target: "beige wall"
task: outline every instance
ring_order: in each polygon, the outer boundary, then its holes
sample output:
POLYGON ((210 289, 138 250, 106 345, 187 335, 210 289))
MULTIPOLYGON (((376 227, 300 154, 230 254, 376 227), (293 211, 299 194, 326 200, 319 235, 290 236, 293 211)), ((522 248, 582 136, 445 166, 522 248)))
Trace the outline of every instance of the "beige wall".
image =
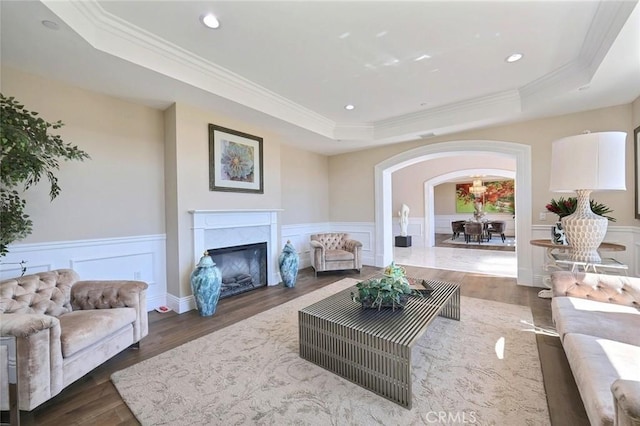
POLYGON ((76 145, 90 155, 91 159, 80 162, 63 162, 56 174, 62 189, 59 196, 51 203, 48 194, 49 188, 45 181, 24 193, 27 204, 27 212, 33 221, 33 233, 20 243, 30 243, 157 234, 165 233, 163 150, 163 116, 161 111, 21 72, 3 66, 1 88, 4 96, 15 96, 28 110, 39 112, 41 117, 50 122, 60 120, 66 125, 58 131, 65 142, 76 145))
POLYGON ((549 168, 552 141, 566 136, 580 134, 587 128, 593 132, 616 130, 627 132, 627 158, 626 165, 627 177, 626 181, 627 191, 593 193, 593 198, 608 205, 615 210, 613 214, 617 219, 616 225, 635 225, 633 196, 635 188, 634 184, 632 104, 618 106, 573 114, 529 121, 510 125, 477 130, 423 140, 415 141, 329 157, 329 166, 331 195, 330 215, 331 221, 374 221, 374 168, 376 164, 397 154, 419 146, 441 142, 463 140, 483 140, 506 141, 530 145, 532 152, 532 212, 533 224, 543 224, 551 222, 554 218, 548 217, 546 222, 539 222, 537 213, 546 211, 544 207, 549 200, 559 195, 549 191, 549 168), (350 185, 340 185, 340 182, 350 182, 350 185))
POLYGON ((292 224, 325 222, 329 221, 329 191, 328 168, 328 157, 289 146, 282 146, 281 153, 282 204, 283 212, 281 216, 283 226, 292 224))
POLYGON ((456 183, 444 183, 434 187, 434 215, 447 215, 456 213, 455 208, 456 203, 455 199, 456 183))
MULTIPOLYGON (((410 206, 410 217, 424 217, 424 183, 429 180, 446 174, 460 170, 497 169, 515 172, 515 160, 494 155, 475 155, 455 156, 420 162, 392 173, 392 203, 393 211, 398 211, 403 203, 410 206)), ((434 207, 436 214, 455 213, 455 203, 447 208, 439 203, 438 191, 434 188, 434 207)))

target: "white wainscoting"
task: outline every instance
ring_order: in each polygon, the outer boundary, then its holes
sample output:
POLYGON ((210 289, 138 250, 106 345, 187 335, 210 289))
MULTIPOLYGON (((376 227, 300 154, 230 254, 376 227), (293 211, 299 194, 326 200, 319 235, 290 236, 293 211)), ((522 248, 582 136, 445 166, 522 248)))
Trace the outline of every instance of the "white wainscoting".
MULTIPOLYGON (((407 229, 407 234, 412 237, 412 242, 411 240, 412 247, 425 247, 425 225, 424 218, 410 217, 408 222, 407 229)), ((399 222, 397 216, 392 225, 392 230, 394 237, 401 235, 401 230, 399 222)))
POLYGON ((352 238, 362 242, 362 256, 364 265, 374 265, 375 231, 375 224, 372 222, 325 222, 321 223, 315 223, 288 225, 281 226, 281 249, 288 239, 296 249, 300 257, 300 268, 311 267, 311 252, 309 243, 311 234, 330 232, 345 232, 350 234, 352 238))
MULTIPOLYGON (((163 305, 173 305, 167 300, 175 297, 166 293, 166 260, 165 235, 149 235, 117 238, 11 245, 9 254, 0 260, 0 280, 19 276, 21 272, 19 263, 25 259, 28 270, 26 274, 62 268, 74 268, 83 279, 138 279, 149 283, 147 306, 149 311, 163 305)), ((347 232, 363 243, 363 264, 374 265, 375 227, 374 222, 326 222, 320 223, 285 225, 281 227, 281 243, 278 249, 278 255, 286 241, 290 239, 300 256, 300 268, 310 267, 309 236, 314 233, 327 232, 347 232)), ((629 276, 640 276, 640 227, 626 226, 614 226, 610 224, 604 241, 625 245, 626 251, 620 252, 605 252, 608 257, 612 257, 629 266, 629 276)), ((545 255, 545 249, 541 247, 533 247, 532 269, 534 273, 534 286, 543 287, 545 278, 549 274, 543 270, 545 255)), ((532 239, 550 239, 551 225, 532 225, 532 239)), ((424 237, 416 238, 420 233, 421 220, 417 219, 409 224, 409 234, 414 237, 413 245, 424 237)), ((186 305, 177 312, 186 311, 193 308, 186 305)), ((518 244, 528 244, 528 241, 518 241, 518 244)))
POLYGON ((140 280, 148 283, 147 298, 147 309, 151 310, 166 304, 166 262, 165 235, 154 235, 127 237, 28 244, 17 244, 9 247, 9 253, 0 262, 0 279, 4 279, 21 276, 20 261, 26 261, 27 274, 66 268, 74 269, 79 274, 81 279, 94 280, 140 280))

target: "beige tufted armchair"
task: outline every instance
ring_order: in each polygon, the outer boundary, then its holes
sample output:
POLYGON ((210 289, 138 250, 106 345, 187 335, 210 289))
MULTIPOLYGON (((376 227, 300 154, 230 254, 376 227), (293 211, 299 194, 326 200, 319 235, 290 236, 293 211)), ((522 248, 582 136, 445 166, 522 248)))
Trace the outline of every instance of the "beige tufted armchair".
POLYGON ((339 270, 355 269, 360 272, 362 265, 362 243, 356 240, 351 239, 348 233, 323 233, 321 234, 314 234, 310 236, 311 254, 311 264, 317 277, 317 272, 339 270))
MULTIPOLYGON (((77 273, 70 269, 61 269, 0 281, 0 336, 5 340, 15 338, 18 380, 17 390, 20 410, 30 411, 57 394, 66 387, 118 353, 135 344, 148 334, 148 321, 146 305, 146 283, 138 281, 80 281, 77 273)), ((1 373, 0 393, 2 409, 7 410, 9 405, 7 377, 1 373)), ((0 365, 7 365, 7 359, 1 359, 0 365)), ((8 356, 6 351, 1 351, 3 357, 8 356)))

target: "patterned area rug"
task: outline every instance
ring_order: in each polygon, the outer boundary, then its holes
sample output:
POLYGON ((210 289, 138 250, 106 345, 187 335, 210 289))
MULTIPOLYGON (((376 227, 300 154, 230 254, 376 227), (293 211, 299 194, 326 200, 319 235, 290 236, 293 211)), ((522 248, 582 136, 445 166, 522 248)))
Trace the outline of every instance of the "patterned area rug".
POLYGON ((126 403, 143 425, 274 425, 294 424, 317 425, 428 424, 543 425, 550 424, 530 309, 526 307, 464 297, 461 301, 461 322, 438 317, 413 348, 413 408, 408 410, 300 358, 298 354, 297 311, 302 308, 358 282, 347 278, 113 374, 111 378, 126 403))
POLYGON ((506 237, 504 243, 500 236, 493 236, 491 240, 487 241, 482 241, 479 245, 477 241, 471 241, 467 244, 465 241, 464 236, 460 235, 457 239, 453 240, 450 238, 443 240, 442 243, 466 246, 472 246, 476 247, 480 246, 503 247, 511 247, 515 252, 516 242, 514 237, 506 237))

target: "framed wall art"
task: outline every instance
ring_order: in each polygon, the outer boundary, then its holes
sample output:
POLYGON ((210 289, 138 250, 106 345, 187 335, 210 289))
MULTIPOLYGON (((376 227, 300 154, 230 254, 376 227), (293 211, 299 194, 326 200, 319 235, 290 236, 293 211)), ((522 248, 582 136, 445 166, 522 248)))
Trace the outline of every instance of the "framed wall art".
POLYGON ((634 129, 634 148, 635 182, 635 218, 640 220, 640 126, 634 129))
POLYGON ((210 166, 209 170, 210 190, 215 191, 257 193, 264 194, 263 169, 263 139, 259 137, 212 124, 209 124, 209 158, 210 166))
POLYGON ((475 208, 475 202, 477 198, 483 205, 483 211, 490 213, 500 213, 515 214, 515 193, 514 180, 507 180, 503 181, 483 182, 486 190, 483 194, 475 195, 469 190, 473 183, 456 184, 456 213, 473 213, 475 208))

